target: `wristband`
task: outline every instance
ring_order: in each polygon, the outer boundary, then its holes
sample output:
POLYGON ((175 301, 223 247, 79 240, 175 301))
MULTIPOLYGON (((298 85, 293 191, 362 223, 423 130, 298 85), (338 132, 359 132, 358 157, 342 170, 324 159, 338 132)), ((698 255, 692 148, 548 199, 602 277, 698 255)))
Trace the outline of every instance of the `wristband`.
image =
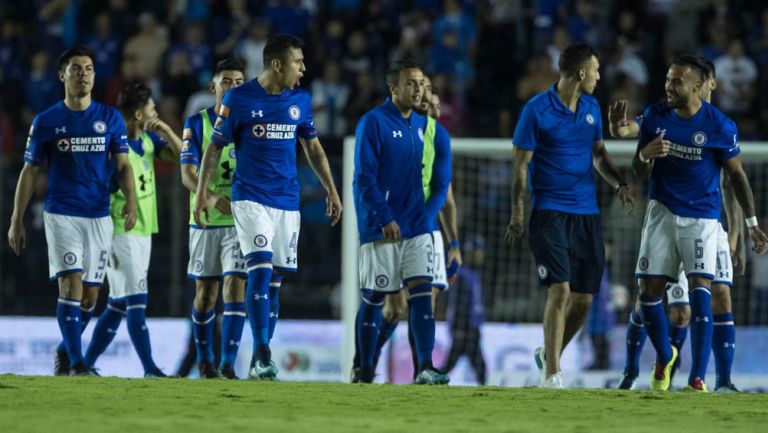
POLYGON ((649 159, 646 159, 643 155, 641 151, 637 153, 639 154, 638 155, 639 159, 642 163, 648 163, 649 161, 649 159))
POLYGON ((457 240, 451 240, 449 244, 451 248, 459 248, 460 246, 460 242, 457 240))
POLYGON ((753 228, 758 226, 758 221, 756 216, 753 216, 745 219, 746 225, 749 228, 753 228))
POLYGON ((624 182, 620 182, 616 187, 615 189, 617 192, 623 187, 627 187, 629 186, 628 183, 624 182))

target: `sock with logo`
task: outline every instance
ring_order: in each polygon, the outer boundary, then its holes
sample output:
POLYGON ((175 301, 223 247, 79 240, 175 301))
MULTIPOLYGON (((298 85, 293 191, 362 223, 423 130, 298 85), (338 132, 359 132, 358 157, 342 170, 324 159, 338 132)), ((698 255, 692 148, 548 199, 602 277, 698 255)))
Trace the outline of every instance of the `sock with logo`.
POLYGON ((731 383, 731 371, 734 357, 735 347, 735 328, 732 311, 727 313, 719 314, 713 316, 713 330, 712 347, 715 361, 716 381, 716 389, 720 387, 731 383))
POLYGON ((81 329, 82 331, 81 319, 80 300, 76 299, 58 298, 56 313, 58 323, 64 342, 70 362, 71 367, 83 363, 81 343, 81 329))
POLYGON ((269 287, 270 302, 269 325, 269 339, 271 340, 274 334, 279 315, 279 294, 283 278, 283 275, 276 273, 273 270, 269 287))
POLYGON ((362 300, 359 311, 359 317, 357 333, 358 343, 360 351, 360 364, 361 368, 373 368, 374 364, 374 357, 382 319, 382 315, 385 293, 374 291, 370 289, 361 289, 362 295, 362 300))
POLYGON ((197 357, 195 357, 199 366, 202 362, 214 363, 213 343, 215 314, 215 308, 208 311, 200 311, 193 307, 192 317, 193 327, 193 333, 197 357))
POLYGON ((432 353, 435 341, 435 322, 432 310, 432 288, 431 283, 423 283, 409 289, 409 323, 414 337, 419 365, 419 371, 433 368, 432 361, 432 353))
POLYGON ((146 324, 146 311, 148 299, 148 295, 145 293, 125 297, 126 303, 127 327, 131 340, 144 369, 145 373, 152 372, 158 370, 152 358, 151 343, 148 328, 146 324))
POLYGON ((625 375, 636 378, 639 374, 639 368, 640 358, 644 344, 647 338, 647 334, 645 326, 639 312, 633 309, 631 313, 627 327, 626 346, 626 363, 624 371, 625 375))
POLYGON ((127 314, 125 310, 126 304, 123 298, 118 299, 110 298, 106 307, 97 321, 95 327, 90 343, 86 351, 85 358, 86 365, 90 367, 94 366, 98 358, 106 349, 115 337, 123 317, 127 314))
POLYGON ((234 367, 242 336, 246 315, 246 307, 245 302, 228 302, 224 304, 224 309, 222 321, 222 347, 220 367, 230 366, 234 367))
POLYGON ((264 364, 269 363, 271 355, 269 349, 269 319, 271 306, 269 293, 269 289, 272 273, 272 252, 257 252, 251 257, 247 259, 248 275, 246 290, 246 308, 253 337, 253 347, 256 358, 264 364))
POLYGON ((668 328, 668 321, 661 297, 654 297, 642 295, 640 297, 641 309, 647 334, 657 352, 657 362, 664 364, 668 364, 673 354, 671 345, 669 341, 668 328))
POLYGON ((711 306, 711 292, 705 287, 696 287, 689 293, 691 308, 691 320, 690 324, 691 334, 691 350, 692 356, 691 365, 691 369, 689 377, 689 384, 693 383, 694 379, 699 378, 704 380, 712 347, 713 320, 711 306))

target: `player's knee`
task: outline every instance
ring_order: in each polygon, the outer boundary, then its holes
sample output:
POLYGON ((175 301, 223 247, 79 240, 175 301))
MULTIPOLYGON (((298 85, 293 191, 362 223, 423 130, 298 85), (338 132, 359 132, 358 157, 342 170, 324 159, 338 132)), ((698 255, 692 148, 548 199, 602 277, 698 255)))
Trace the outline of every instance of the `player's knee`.
POLYGON ((568 283, 556 283, 549 286, 548 291, 548 302, 554 305, 559 308, 565 308, 568 302, 570 295, 570 289, 568 283))
POLYGON ((589 311, 591 307, 593 300, 593 294, 573 293, 569 296, 569 300, 571 307, 580 311, 589 311))
POLYGON ((726 285, 718 284, 712 286, 711 291, 712 297, 711 301, 713 314, 724 314, 732 311, 730 291, 730 287, 726 285))
POLYGON ((196 293, 194 303, 196 308, 201 311, 208 311, 215 306, 218 295, 218 283, 210 281, 202 281, 198 280, 198 284, 196 286, 196 293))
POLYGON ((640 294, 644 296, 655 297, 661 297, 664 295, 666 287, 666 280, 663 278, 650 278, 646 279, 639 279, 640 294))
POLYGON ((98 300, 98 296, 100 287, 99 285, 83 285, 83 292, 82 296, 81 303, 82 308, 89 310, 95 306, 98 300))
POLYGON ((690 285, 689 283, 689 288, 692 289, 698 287, 705 287, 710 288, 711 282, 711 280, 703 277, 697 276, 693 276, 689 278, 690 285))
POLYGON ((670 308, 669 320, 671 324, 677 327, 683 327, 688 325, 690 321, 691 313, 690 307, 687 304, 682 306, 674 306, 670 308))
POLYGON ((387 293, 373 290, 369 289, 362 289, 362 299, 364 303, 374 306, 383 306, 387 293))
POLYGON ((243 302, 245 298, 245 280, 237 276, 229 275, 224 278, 223 292, 222 294, 224 302, 243 302))

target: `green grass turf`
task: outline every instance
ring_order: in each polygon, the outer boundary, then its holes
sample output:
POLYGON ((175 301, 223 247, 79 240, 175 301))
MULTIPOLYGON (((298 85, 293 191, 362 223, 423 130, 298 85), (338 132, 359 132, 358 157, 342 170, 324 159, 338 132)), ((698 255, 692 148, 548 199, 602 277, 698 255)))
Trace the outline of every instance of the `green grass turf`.
POLYGON ((546 390, 530 388, 464 387, 440 387, 232 381, 219 380, 34 377, 0 375, 0 432, 86 433, 91 432, 198 432, 215 433, 228 431, 268 433, 287 432, 393 432, 445 433, 456 432, 673 432, 722 432, 727 433, 768 432, 768 395, 739 394, 735 395, 709 394, 631 392, 607 390, 546 390))

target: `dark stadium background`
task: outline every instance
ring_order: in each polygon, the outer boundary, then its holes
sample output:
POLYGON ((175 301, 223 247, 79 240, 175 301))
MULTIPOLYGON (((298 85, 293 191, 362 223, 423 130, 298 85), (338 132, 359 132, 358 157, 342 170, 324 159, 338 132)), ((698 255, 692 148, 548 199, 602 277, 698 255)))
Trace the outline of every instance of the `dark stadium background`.
MULTIPOLYGON (((204 93, 214 61, 233 54, 248 61, 247 79, 258 71, 264 38, 272 33, 293 33, 305 39, 307 74, 300 84, 313 92, 316 120, 340 185, 342 137, 353 132, 358 117, 385 97, 384 72, 389 61, 406 57, 420 61, 433 79, 435 90, 442 98, 443 122, 455 137, 511 137, 519 109, 528 98, 554 84, 553 60, 569 42, 587 42, 599 48, 602 78, 596 94, 603 106, 617 97, 628 98, 631 116, 662 95, 667 64, 676 53, 695 52, 723 65, 734 64, 730 74, 719 70, 721 82, 714 101, 738 122, 742 139, 768 139, 768 99, 757 96, 768 94, 768 4, 759 0, 643 0, 630 2, 601 0, 410 0, 179 0, 0 0, 0 225, 3 237, 0 259, 0 315, 51 315, 56 284, 47 281, 47 258, 41 216, 45 177, 39 179, 38 190, 27 213, 27 250, 17 259, 6 245, 8 222, 27 131, 33 115, 60 99, 63 92, 55 71, 58 52, 76 43, 88 44, 97 52, 95 99, 112 105, 123 83, 141 79, 153 89, 160 115, 180 134, 185 117, 204 93), (754 78, 744 70, 756 69, 754 78)), ((322 190, 305 165, 300 168, 303 200, 299 275, 288 277, 281 296, 281 318, 338 318, 338 283, 340 279, 340 228, 330 229, 323 222, 322 190)), ((158 176, 161 233, 155 236, 150 273, 150 316, 185 316, 189 310, 194 288, 186 278, 187 200, 174 166, 161 164, 158 176)), ((738 323, 763 325, 744 308, 736 308, 738 323)), ((505 291, 485 294, 486 305, 497 303, 505 291)), ((517 320, 513 312, 488 320, 517 320)), ((766 205, 763 189, 757 204, 766 205)), ((495 272, 529 272, 512 268, 495 272)), ((737 287, 748 283, 749 279, 737 280, 737 287)))

